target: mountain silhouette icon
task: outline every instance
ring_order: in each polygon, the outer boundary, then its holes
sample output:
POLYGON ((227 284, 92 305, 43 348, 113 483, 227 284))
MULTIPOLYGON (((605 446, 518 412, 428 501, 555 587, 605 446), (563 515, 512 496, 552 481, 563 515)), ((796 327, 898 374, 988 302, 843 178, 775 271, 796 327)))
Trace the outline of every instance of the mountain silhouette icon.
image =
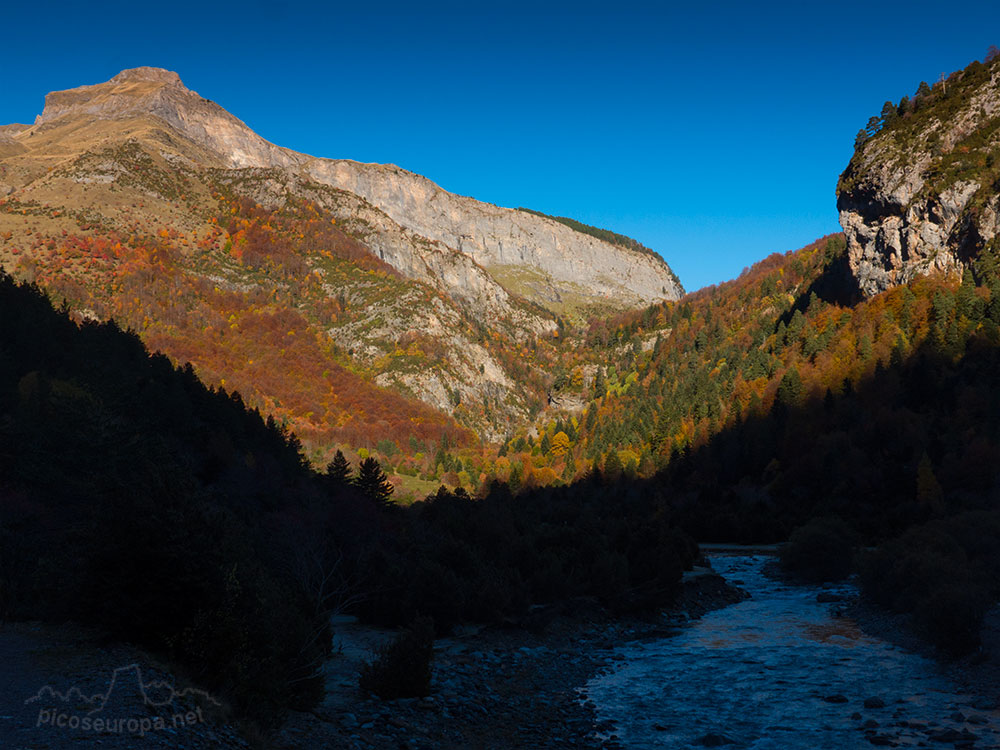
POLYGON ((159 708, 170 707, 179 699, 191 696, 219 705, 218 701, 207 692, 194 688, 177 691, 172 683, 162 680, 144 682, 141 667, 134 663, 113 670, 106 692, 87 695, 75 686, 62 693, 49 686, 44 686, 33 696, 25 701, 25 705, 36 702, 49 703, 60 702, 73 705, 90 715, 102 712, 107 708, 130 708, 142 705, 159 708))

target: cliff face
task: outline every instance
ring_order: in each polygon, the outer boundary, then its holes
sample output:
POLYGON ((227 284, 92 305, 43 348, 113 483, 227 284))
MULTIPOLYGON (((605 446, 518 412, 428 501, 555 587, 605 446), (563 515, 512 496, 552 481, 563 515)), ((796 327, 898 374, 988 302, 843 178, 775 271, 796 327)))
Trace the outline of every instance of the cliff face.
POLYGON ((622 309, 662 299, 677 299, 684 292, 667 265, 658 257, 615 245, 576 231, 549 219, 451 194, 424 178, 393 166, 315 158, 270 144, 221 107, 184 87, 176 73, 156 68, 140 68, 123 72, 106 83, 48 94, 44 111, 35 122, 38 129, 52 128, 68 118, 118 119, 152 115, 212 153, 228 168, 281 168, 310 177, 314 181, 354 193, 398 224, 426 240, 427 257, 415 259, 406 253, 386 252, 382 258, 413 278, 422 278, 428 271, 437 274, 438 286, 449 286, 460 298, 498 301, 497 281, 487 278, 490 268, 527 270, 532 283, 517 284, 510 290, 550 309, 568 300, 586 306, 589 302, 622 309))
POLYGON ((562 299, 562 295, 582 292, 600 300, 609 300, 619 307, 638 305, 658 299, 678 299, 684 292, 666 264, 656 257, 614 245, 576 231, 556 221, 517 210, 503 208, 447 192, 425 178, 391 165, 365 164, 351 161, 316 159, 305 168, 313 179, 359 194, 403 226, 464 253, 487 269, 507 267, 537 269, 545 278, 518 291, 542 305, 562 299))
POLYGON ((984 251, 997 249, 1000 205, 1000 58, 985 64, 977 62, 915 97, 885 110, 880 130, 866 139, 859 134, 859 145, 838 186, 839 219, 847 238, 850 267, 862 292, 869 296, 919 275, 937 271, 958 273, 984 251))
POLYGON ((230 167, 272 166, 293 167, 303 161, 304 157, 270 143, 256 134, 241 121, 213 102, 186 88, 176 73, 157 68, 143 67, 124 71, 105 83, 80 87, 46 95, 44 112, 36 118, 36 127, 42 130, 53 127, 66 118, 122 119, 130 117, 152 115, 217 155, 230 167))

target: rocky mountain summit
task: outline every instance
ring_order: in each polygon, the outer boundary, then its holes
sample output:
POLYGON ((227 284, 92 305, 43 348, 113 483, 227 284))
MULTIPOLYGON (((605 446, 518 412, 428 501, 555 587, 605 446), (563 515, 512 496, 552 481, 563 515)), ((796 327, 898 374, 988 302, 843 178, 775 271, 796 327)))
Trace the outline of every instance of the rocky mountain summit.
MULTIPOLYGON (((395 166, 316 158, 271 144, 221 107, 185 87, 176 73, 156 68, 146 67, 123 71, 108 82, 49 94, 34 128, 50 128, 69 118, 120 119, 151 114, 203 148, 228 168, 282 168, 303 175, 316 182, 355 193, 409 231, 465 256, 488 271, 499 268, 499 281, 521 296, 550 309, 554 307, 560 312, 595 302, 618 310, 662 299, 677 299, 684 292, 676 277, 658 256, 640 253, 576 231, 553 220, 517 210, 498 207, 447 192, 429 180, 395 166)), ((453 282, 469 281, 475 286, 486 286, 481 273, 453 255, 446 263, 439 256, 424 264, 391 252, 383 258, 407 276, 422 278, 428 269, 462 297, 473 297, 453 282)))
POLYGON ((924 82, 913 98, 904 97, 898 104, 886 101, 881 117, 874 117, 858 136, 856 151, 838 185, 838 211, 847 240, 850 266, 862 292, 868 296, 932 271, 960 273, 984 251, 997 252, 1000 204, 1000 56, 983 63, 977 62, 930 87, 924 82))
MULTIPOLYGON (((293 317, 316 338, 314 356, 348 366, 376 385, 426 403, 489 439, 500 439, 542 406, 551 374, 537 357, 536 340, 558 340, 563 324, 680 296, 683 290, 665 261, 625 237, 518 209, 507 209, 449 193, 423 177, 394 166, 316 158, 269 143, 219 105, 186 88, 176 72, 146 67, 123 71, 107 82, 47 94, 44 109, 33 124, 0 126, 0 266, 49 287, 87 317, 111 317, 144 331, 149 341, 181 362, 190 358, 209 381, 255 391, 254 405, 287 415, 300 436, 362 435, 337 413, 375 413, 336 401, 330 390, 308 396, 285 379, 275 382, 289 392, 256 391, 263 378, 244 371, 262 358, 235 355, 236 343, 218 341, 206 352, 202 338, 221 335, 218 320, 239 328, 233 308, 293 317), (169 245, 169 261, 148 249, 156 243, 169 245), (194 308, 204 311, 201 332, 195 324, 194 308), (190 321, 181 324, 181 297, 190 321)), ((275 344, 270 351, 277 360, 287 355, 288 347, 275 344)))

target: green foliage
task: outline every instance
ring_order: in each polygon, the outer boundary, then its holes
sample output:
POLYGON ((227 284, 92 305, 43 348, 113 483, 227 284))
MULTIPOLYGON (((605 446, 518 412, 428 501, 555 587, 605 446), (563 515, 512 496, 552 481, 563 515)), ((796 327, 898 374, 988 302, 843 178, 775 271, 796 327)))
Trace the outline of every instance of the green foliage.
POLYGON ((982 587, 970 582, 956 582, 955 584, 938 586, 931 589, 925 598, 918 603, 914 617, 919 626, 923 628, 930 640, 944 652, 953 656, 961 656, 975 649, 980 644, 980 635, 983 619, 993 602, 990 593, 982 587))
POLYGON ((390 458, 398 453, 398 447, 395 441, 388 439, 382 439, 376 445, 376 449, 385 456, 390 458))
POLYGON ((952 655, 967 653, 979 645, 981 624, 985 613, 1000 591, 1000 513, 990 511, 968 513, 914 527, 863 558, 860 568, 863 593, 873 601, 892 610, 911 614, 915 622, 942 651, 952 655))
POLYGON ((786 407, 795 405, 799 400, 803 391, 802 381, 797 368, 791 367, 783 375, 778 387, 777 394, 777 401, 786 407))
POLYGON ((389 644, 377 650, 374 660, 362 668, 359 678, 360 688, 387 700, 425 696, 429 694, 432 674, 433 642, 434 631, 433 622, 430 618, 417 618, 410 627, 403 631, 389 644))
POLYGON ((853 531, 839 518, 827 517, 813 520, 793 532, 781 550, 780 560, 783 568, 788 572, 807 581, 814 582, 838 581, 844 579, 852 572, 853 550, 855 540, 853 531))
POLYGON ((691 565, 698 551, 692 540, 677 531, 663 512, 656 493, 637 493, 623 484, 609 486, 607 481, 594 476, 569 487, 535 487, 514 495, 507 484, 494 483, 475 501, 462 490, 441 489, 426 500, 400 510, 399 519, 407 525, 408 545, 382 547, 368 571, 379 583, 357 610, 366 620, 398 627, 419 614, 429 614, 442 631, 465 619, 491 623, 522 616, 530 604, 542 604, 578 596, 595 596, 614 609, 650 611, 669 602, 676 591, 682 571, 691 565))
POLYGON ((620 479, 624 471, 624 467, 617 449, 612 449, 606 454, 603 467, 603 473, 608 480, 614 482, 620 479))
MULTIPOLYGON (((136 336, 110 323, 76 325, 65 312, 56 312, 36 287, 18 286, 0 275, 0 536, 16 543, 1 554, 17 558, 0 573, 0 608, 7 617, 82 621, 105 628, 111 635, 155 650, 189 671, 205 687, 224 696, 240 714, 270 725, 289 707, 311 705, 323 691, 319 668, 329 650, 328 602, 296 561, 303 555, 323 560, 329 541, 316 537, 314 530, 332 523, 332 512, 305 468, 294 436, 246 408, 238 394, 205 389, 189 367, 175 369, 163 355, 149 355, 136 336)), ((338 504, 343 524, 350 502, 338 504)))
MULTIPOLYGON (((631 238, 612 231, 591 226, 567 217, 554 216, 520 206, 517 210, 559 222, 578 232, 592 236, 614 245, 622 247, 659 258, 661 257, 652 250, 631 238)), ((678 277, 671 271, 670 273, 678 289, 682 289, 678 277)))

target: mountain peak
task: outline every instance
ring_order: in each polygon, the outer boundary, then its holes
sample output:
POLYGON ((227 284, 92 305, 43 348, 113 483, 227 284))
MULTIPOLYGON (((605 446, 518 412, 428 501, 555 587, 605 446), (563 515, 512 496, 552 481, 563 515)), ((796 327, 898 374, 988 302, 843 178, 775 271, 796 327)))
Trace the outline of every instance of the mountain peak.
POLYGON ((178 74, 164 69, 151 67, 140 67, 122 71, 107 82, 82 86, 62 91, 51 92, 46 96, 44 110, 36 120, 37 125, 46 124, 70 115, 95 117, 99 119, 109 119, 141 113, 155 111, 167 95, 177 100, 186 99, 201 100, 196 94, 184 87, 178 74))
POLYGON ((179 75, 175 72, 155 67, 144 66, 135 68, 123 70, 107 82, 110 84, 117 84, 138 81, 142 81, 155 82, 183 86, 179 75))
POLYGON ((44 110, 36 119, 35 125, 46 129, 75 120, 117 120, 154 117, 214 154, 227 166, 239 168, 255 166, 292 166, 298 161, 288 152, 265 141, 242 122, 219 106, 184 86, 176 72, 154 67, 140 67, 124 70, 106 82, 50 93, 46 96, 44 110))

